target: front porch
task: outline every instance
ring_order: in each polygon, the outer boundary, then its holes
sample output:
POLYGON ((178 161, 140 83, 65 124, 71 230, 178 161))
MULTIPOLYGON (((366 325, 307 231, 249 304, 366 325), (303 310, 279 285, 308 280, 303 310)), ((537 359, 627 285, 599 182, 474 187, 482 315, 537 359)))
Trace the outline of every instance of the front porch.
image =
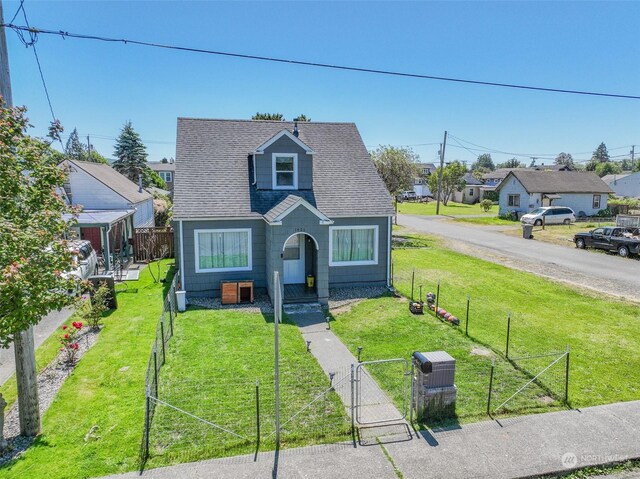
POLYGON ((315 288, 307 288, 305 284, 284 284, 284 292, 283 303, 286 304, 303 303, 318 302, 318 296, 315 288))

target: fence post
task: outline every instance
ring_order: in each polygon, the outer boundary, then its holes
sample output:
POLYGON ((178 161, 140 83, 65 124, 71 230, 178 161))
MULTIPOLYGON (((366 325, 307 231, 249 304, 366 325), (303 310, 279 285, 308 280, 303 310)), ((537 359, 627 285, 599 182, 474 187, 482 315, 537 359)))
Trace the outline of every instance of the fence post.
POLYGON ((494 375, 495 361, 495 357, 492 361, 490 372, 490 378, 488 395, 487 406, 487 414, 490 418, 491 417, 490 406, 491 408, 492 391, 493 379, 494 375))
POLYGON ((470 294, 468 294, 467 297, 466 315, 465 328, 465 335, 468 336, 468 327, 469 319, 470 299, 470 294))
POLYGON ((567 406, 568 403, 568 390, 569 384, 570 352, 570 346, 568 345, 567 344, 566 353, 565 377, 565 396, 564 401, 567 406))
POLYGON ((155 393, 155 397, 158 398, 158 374, 157 353, 157 340, 153 348, 152 355, 153 353, 154 371, 155 393))
POLYGON ((166 360, 165 344, 164 323, 164 315, 163 313, 160 319, 161 338, 162 344, 162 364, 165 364, 166 360))
POLYGON ((509 311, 508 316, 507 326, 506 345, 506 351, 505 356, 508 360, 509 356, 509 350, 510 334, 511 314, 509 311))
POLYGON ((351 395, 351 431, 353 435, 355 432, 355 395, 354 397, 355 391, 355 378, 354 365, 352 362, 350 369, 350 373, 351 395))
POLYGON ((260 379, 256 378, 255 388, 256 400, 256 424, 257 428, 256 433, 256 445, 259 446, 260 442, 260 412, 259 389, 259 380, 260 379))
POLYGON ((409 404, 410 412, 410 426, 413 427, 414 415, 415 392, 414 390, 415 378, 415 364, 412 359, 411 368, 411 381, 410 400, 409 404))

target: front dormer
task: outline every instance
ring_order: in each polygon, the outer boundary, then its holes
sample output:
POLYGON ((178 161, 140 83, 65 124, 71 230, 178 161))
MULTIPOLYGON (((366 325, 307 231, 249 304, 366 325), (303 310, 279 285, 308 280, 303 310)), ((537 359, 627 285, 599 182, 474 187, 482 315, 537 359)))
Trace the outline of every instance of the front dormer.
POLYGON ((313 157, 314 151, 294 134, 287 129, 283 129, 253 151, 253 156, 256 188, 262 190, 311 190, 313 186, 313 157))

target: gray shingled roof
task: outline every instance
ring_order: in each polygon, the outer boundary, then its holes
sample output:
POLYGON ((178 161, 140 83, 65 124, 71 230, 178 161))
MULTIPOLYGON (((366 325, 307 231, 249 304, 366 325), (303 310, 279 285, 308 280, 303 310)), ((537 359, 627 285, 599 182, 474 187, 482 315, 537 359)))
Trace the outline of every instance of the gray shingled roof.
POLYGON ((299 139, 313 149, 313 190, 287 191, 257 190, 251 183, 253 178, 252 165, 249 154, 284 128, 293 131, 293 122, 178 118, 176 156, 176 174, 174 186, 174 218, 181 219, 211 217, 261 217, 292 193, 303 198, 328 217, 380 215, 394 214, 391 198, 372 161, 354 123, 329 123, 307 122, 298 123, 299 139))
MULTIPOLYGON (((613 192, 609 187, 602 179, 592 172, 566 171, 541 171, 525 169, 515 169, 510 172, 511 175, 515 176, 529 193, 611 193, 613 192)), ((508 178, 505 178, 496 189, 498 190, 503 186, 509 182, 508 178)))
POLYGON ((481 181, 476 178, 470 173, 466 173, 463 178, 464 181, 466 185, 472 186, 476 186, 483 185, 482 181, 481 181))
POLYGON ((73 160, 67 160, 85 172, 110 188, 128 201, 133 204, 152 198, 151 194, 144 190, 141 193, 137 184, 131 181, 126 177, 118 172, 110 166, 106 164, 73 160))
POLYGON ((602 177, 602 180, 608 185, 617 180, 620 180, 628 176, 632 173, 623 173, 621 174, 609 174, 602 177))
POLYGON ((154 171, 175 171, 175 163, 150 162, 147 162, 147 166, 154 171))

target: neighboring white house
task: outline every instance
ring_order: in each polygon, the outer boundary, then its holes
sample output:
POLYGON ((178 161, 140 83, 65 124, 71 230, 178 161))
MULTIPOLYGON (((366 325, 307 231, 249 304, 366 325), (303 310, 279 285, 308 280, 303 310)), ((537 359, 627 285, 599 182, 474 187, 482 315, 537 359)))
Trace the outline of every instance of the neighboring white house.
POLYGON ((470 173, 464 175, 464 187, 459 191, 454 191, 451 198, 455 202, 467 204, 473 204, 478 203, 481 199, 481 187, 484 184, 470 173))
POLYGON ((607 175, 601 179, 613 190, 616 196, 625 197, 640 197, 640 172, 629 174, 617 174, 607 175))
POLYGON ((574 210, 577 215, 593 216, 607 207, 608 196, 612 191, 601 178, 591 172, 561 171, 540 171, 525 169, 517 169, 510 172, 498 185, 495 190, 499 192, 499 214, 503 215, 511 212, 526 213, 542 206, 567 206, 574 210))
POLYGON ((416 166, 418 170, 419 174, 414 180, 414 190, 415 194, 419 197, 432 197, 433 195, 429 187, 428 182, 430 175, 436 173, 436 166, 432 163, 417 163, 416 166))
POLYGON ((59 165, 68 170, 68 177, 64 187, 64 192, 69 203, 75 206, 82 205, 82 211, 79 215, 76 230, 80 238, 89 240, 96 251, 104 251, 108 268, 110 259, 115 254, 128 257, 130 253, 129 241, 133 236, 134 228, 154 226, 153 196, 106 164, 71 160, 65 160, 59 165))

